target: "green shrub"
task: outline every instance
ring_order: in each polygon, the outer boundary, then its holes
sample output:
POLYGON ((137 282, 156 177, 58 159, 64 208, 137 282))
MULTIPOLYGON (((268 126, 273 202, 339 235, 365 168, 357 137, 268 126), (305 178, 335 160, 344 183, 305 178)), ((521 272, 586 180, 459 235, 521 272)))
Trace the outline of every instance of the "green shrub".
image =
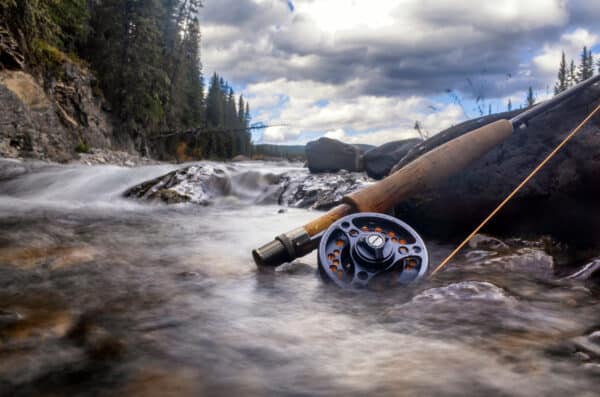
POLYGON ((84 143, 80 143, 75 149, 76 152, 79 153, 89 153, 91 149, 91 148, 88 144, 84 143))

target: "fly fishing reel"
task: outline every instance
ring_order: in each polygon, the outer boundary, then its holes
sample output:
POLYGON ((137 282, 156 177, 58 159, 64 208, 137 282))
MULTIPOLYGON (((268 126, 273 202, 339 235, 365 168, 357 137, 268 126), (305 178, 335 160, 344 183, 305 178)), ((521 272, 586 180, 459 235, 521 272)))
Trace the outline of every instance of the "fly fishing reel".
POLYGON ((325 280, 330 281, 343 288, 364 288, 370 285, 382 283, 386 286, 404 285, 420 280, 428 271, 428 254, 423 239, 407 224, 393 217, 377 213, 358 213, 346 216, 331 225, 321 238, 318 251, 319 270, 325 280))

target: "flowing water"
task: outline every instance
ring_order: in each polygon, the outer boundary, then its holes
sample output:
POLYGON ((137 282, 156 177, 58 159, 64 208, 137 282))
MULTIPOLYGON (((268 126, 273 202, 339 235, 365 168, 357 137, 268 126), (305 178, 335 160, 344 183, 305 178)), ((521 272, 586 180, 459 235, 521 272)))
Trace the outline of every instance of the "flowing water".
MULTIPOLYGON (((569 341, 600 327, 598 292, 581 285, 482 268, 449 270, 438 278, 410 288, 382 291, 343 291, 324 283, 316 273, 316 255, 310 255, 297 264, 274 271, 258 271, 251 259, 251 249, 313 218, 316 212, 291 208, 281 214, 277 205, 255 205, 269 188, 262 176, 292 170, 294 166, 270 166, 262 164, 229 165, 234 193, 208 206, 181 204, 172 206, 128 200, 120 196, 129 187, 176 168, 169 165, 130 169, 108 166, 40 166, 0 182, 0 396, 44 396, 281 395, 298 396, 329 395, 495 395, 597 396, 600 389, 600 365, 579 359, 569 341)), ((437 262, 452 247, 429 243, 430 253, 437 262)))

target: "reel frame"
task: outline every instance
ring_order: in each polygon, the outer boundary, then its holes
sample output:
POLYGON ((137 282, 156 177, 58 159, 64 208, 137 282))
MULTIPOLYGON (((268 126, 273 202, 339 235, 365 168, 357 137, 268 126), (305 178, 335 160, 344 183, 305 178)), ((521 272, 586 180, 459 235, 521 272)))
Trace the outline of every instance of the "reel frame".
POLYGON ((424 241, 414 229, 404 222, 391 216, 378 213, 362 212, 345 216, 332 224, 322 235, 318 249, 318 261, 320 274, 326 281, 330 281, 342 288, 366 288, 376 280, 389 286, 410 284, 421 279, 428 273, 429 255, 424 241))

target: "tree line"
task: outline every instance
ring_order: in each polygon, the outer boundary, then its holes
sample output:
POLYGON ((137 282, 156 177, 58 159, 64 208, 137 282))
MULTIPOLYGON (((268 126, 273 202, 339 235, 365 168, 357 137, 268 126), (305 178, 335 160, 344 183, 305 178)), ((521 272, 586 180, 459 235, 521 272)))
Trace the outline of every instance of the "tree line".
MULTIPOLYGON (((581 82, 586 80, 594 75, 597 67, 598 72, 600 72, 600 60, 594 63, 594 58, 591 50, 584 46, 580 57, 580 61, 577 65, 573 59, 567 64, 565 52, 563 50, 557 76, 557 81, 554 86, 554 96, 581 82)), ((527 107, 531 107, 537 102, 533 92, 533 88, 530 86, 527 91, 526 102, 527 107)), ((513 111, 513 105, 509 98, 507 106, 507 111, 513 111)))
POLYGON ((241 154, 249 154, 251 150, 249 127, 250 119, 249 106, 242 96, 236 97, 234 91, 224 79, 216 74, 212 78, 206 95, 200 60, 200 30, 199 13, 203 3, 199 0, 0 0, 0 17, 17 36, 22 36, 28 65, 47 77, 60 78, 60 65, 64 59, 90 66, 98 79, 93 93, 106 99, 115 118, 115 141, 124 143, 133 140, 138 150, 165 158, 181 152, 185 144, 185 156, 210 158, 226 158, 241 154), (195 134, 170 134, 169 138, 160 138, 167 133, 195 130, 195 134))
POLYGON ((600 73, 600 61, 596 63, 594 61, 592 50, 584 46, 580 58, 580 63, 576 66, 575 62, 572 58, 569 64, 567 64, 565 53, 563 50, 562 54, 557 77, 558 77, 557 81, 554 87, 554 91, 555 95, 560 93, 577 84, 593 76, 596 72, 595 67, 597 67, 600 73))

